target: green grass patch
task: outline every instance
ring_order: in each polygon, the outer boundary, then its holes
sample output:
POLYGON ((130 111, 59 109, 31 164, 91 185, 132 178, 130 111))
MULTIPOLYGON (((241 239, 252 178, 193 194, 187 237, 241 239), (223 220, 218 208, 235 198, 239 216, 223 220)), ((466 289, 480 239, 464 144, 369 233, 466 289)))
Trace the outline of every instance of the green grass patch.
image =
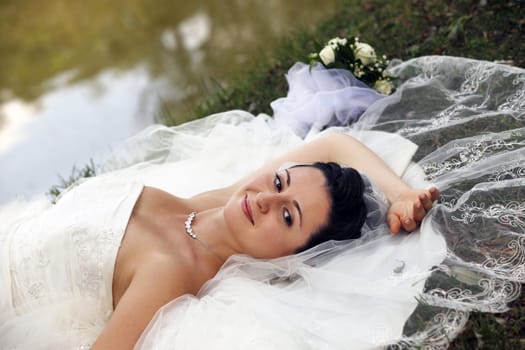
POLYGON ((357 36, 374 46, 377 52, 384 53, 389 57, 405 60, 424 55, 451 55, 493 61, 508 61, 517 66, 525 67, 524 45, 521 44, 525 35, 525 3, 521 1, 458 1, 388 0, 342 0, 340 9, 336 15, 320 24, 314 32, 296 31, 280 42, 277 49, 271 55, 261 54, 240 74, 234 77, 226 84, 218 84, 202 102, 196 106, 193 115, 197 118, 231 109, 243 109, 255 114, 262 113, 272 114, 269 104, 275 99, 286 95, 287 87, 284 75, 292 64, 298 61, 309 62, 308 54, 321 49, 326 41, 335 36, 357 36))

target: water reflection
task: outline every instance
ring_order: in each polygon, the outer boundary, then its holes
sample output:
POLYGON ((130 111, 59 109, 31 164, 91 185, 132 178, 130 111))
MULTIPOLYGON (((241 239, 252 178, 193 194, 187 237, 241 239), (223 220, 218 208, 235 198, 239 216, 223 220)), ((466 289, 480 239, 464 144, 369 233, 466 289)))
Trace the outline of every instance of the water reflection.
POLYGON ((13 100, 3 105, 3 112, 12 122, 4 126, 0 133, 0 163, 2 167, 0 174, 0 189, 2 197, 6 199, 19 195, 29 196, 35 193, 49 190, 50 186, 58 183, 58 175, 68 176, 74 164, 85 165, 91 159, 100 159, 113 146, 153 122, 149 91, 152 83, 146 69, 139 67, 124 73, 107 70, 85 83, 79 83, 54 90, 43 95, 37 103, 28 104, 20 100, 13 100))
POLYGON ((221 81, 240 68, 250 57, 270 49, 275 41, 286 32, 300 24, 313 24, 334 9, 338 1, 288 0, 245 0, 188 2, 164 0, 93 0, 86 2, 25 0, 0 2, 0 139, 0 203, 18 194, 27 195, 45 191, 58 181, 57 174, 68 176, 74 163, 82 167, 91 158, 101 157, 115 144, 153 122, 161 102, 179 108, 180 120, 186 120, 188 108, 205 93, 206 80, 221 81))

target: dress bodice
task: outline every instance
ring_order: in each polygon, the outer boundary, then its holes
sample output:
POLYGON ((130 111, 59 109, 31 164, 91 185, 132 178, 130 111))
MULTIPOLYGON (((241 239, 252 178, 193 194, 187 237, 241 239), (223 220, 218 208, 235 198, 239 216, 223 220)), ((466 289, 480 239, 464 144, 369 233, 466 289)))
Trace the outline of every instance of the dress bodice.
MULTIPOLYGON (((62 329, 55 323, 74 324, 78 330, 91 334, 98 334, 100 327, 113 311, 112 284, 114 266, 119 247, 135 202, 142 190, 142 184, 119 182, 117 177, 108 178, 103 176, 85 181, 82 185, 76 186, 59 199, 56 205, 51 205, 37 213, 20 220, 9 230, 0 232, 1 250, 1 266, 8 266, 0 276, 1 287, 0 294, 0 321, 4 317, 10 317, 8 324, 19 321, 29 327, 35 327, 29 321, 31 315, 44 312, 48 314, 49 323, 54 325, 53 329, 62 329)), ((85 339, 85 344, 69 344, 73 348, 91 343, 90 336, 85 339)), ((5 330, 0 325, 0 337, 5 341, 5 330)))

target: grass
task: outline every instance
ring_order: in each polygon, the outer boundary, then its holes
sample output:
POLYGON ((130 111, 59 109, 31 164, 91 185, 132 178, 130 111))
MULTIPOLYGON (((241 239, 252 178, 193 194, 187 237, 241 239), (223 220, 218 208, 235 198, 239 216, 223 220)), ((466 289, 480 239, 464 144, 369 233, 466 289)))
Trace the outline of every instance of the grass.
POLYGON ((67 189, 73 185, 76 181, 80 179, 85 178, 96 176, 96 166, 92 158, 90 163, 79 169, 74 166, 68 178, 60 177, 60 183, 51 187, 47 194, 51 200, 52 203, 55 203, 57 199, 63 191, 67 189))
POLYGON ((522 292, 521 298, 510 304, 510 309, 507 313, 498 314, 478 313, 472 314, 462 334, 452 342, 449 349, 494 349, 517 350, 525 348, 525 299, 522 292))
POLYGON ((262 53, 245 72, 231 79, 227 86, 218 86, 195 110, 194 116, 198 118, 214 113, 232 109, 240 109, 247 110, 255 114, 264 113, 271 114, 269 103, 276 98, 286 95, 287 87, 284 75, 290 66, 297 61, 308 62, 308 54, 320 49, 325 41, 335 36, 358 35, 363 41, 372 43, 377 52, 386 54, 391 58, 399 58, 403 60, 425 55, 450 55, 494 61, 508 61, 517 66, 525 67, 525 46, 521 44, 525 31, 525 3, 521 1, 434 1, 412 0, 342 0, 342 8, 334 17, 319 25, 315 32, 297 31, 281 42, 277 50, 269 58, 262 53))
MULTIPOLYGON (((219 86, 200 104, 196 107, 194 115, 200 117, 231 109, 247 110, 254 114, 262 113, 273 114, 268 104, 276 98, 286 95, 287 87, 284 74, 295 61, 308 61, 307 55, 320 49, 325 41, 335 36, 359 36, 363 41, 371 43, 379 53, 384 53, 391 58, 399 58, 403 60, 425 55, 451 55, 493 61, 501 61, 525 68, 525 47, 522 43, 525 36, 525 1, 478 1, 370 0, 344 0, 338 14, 318 26, 315 32, 297 31, 283 41, 271 57, 265 57, 257 60, 240 75, 232 78, 227 86, 219 86)), ((510 311, 500 314, 472 313, 464 331, 450 344, 449 349, 525 349, 525 292, 521 297, 510 305, 510 311)))

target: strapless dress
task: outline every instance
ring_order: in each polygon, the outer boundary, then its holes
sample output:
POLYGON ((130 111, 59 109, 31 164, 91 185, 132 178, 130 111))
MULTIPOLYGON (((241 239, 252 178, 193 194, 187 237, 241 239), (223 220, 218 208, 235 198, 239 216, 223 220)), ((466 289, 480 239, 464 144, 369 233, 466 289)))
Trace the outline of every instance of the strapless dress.
POLYGON ((87 180, 71 189, 60 198, 56 204, 50 204, 46 198, 24 203, 17 202, 1 210, 0 221, 0 349, 88 349, 102 329, 113 310, 112 285, 114 267, 119 247, 136 200, 142 191, 143 186, 140 182, 126 181, 114 176, 102 176, 87 180))

